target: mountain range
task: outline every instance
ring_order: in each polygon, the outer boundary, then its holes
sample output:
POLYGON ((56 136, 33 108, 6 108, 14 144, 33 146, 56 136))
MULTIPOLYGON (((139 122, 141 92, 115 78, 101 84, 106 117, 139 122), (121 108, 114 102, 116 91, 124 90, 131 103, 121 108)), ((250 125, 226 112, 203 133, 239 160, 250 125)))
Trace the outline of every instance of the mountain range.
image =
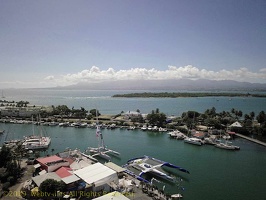
POLYGON ((230 90, 234 91, 238 90, 251 91, 255 90, 260 91, 266 91, 266 83, 257 83, 241 82, 230 80, 219 80, 221 81, 202 79, 195 80, 185 79, 173 79, 171 80, 121 80, 100 82, 88 83, 80 83, 73 85, 61 87, 56 87, 56 89, 72 89, 95 90, 192 90, 223 90, 230 90))

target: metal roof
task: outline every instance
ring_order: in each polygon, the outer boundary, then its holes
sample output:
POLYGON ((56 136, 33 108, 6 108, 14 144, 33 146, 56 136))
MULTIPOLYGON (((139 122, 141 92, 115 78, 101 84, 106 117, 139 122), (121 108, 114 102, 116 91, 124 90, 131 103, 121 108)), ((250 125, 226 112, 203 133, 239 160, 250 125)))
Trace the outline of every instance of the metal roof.
POLYGON ((121 167, 117 165, 112 162, 107 162, 109 163, 105 163, 104 165, 110 168, 119 173, 122 172, 123 172, 127 169, 121 167))
POLYGON ((114 179, 118 179, 117 176, 116 172, 108 167, 100 163, 95 163, 95 164, 85 167, 76 171, 73 173, 82 179, 87 183, 90 184, 94 183, 96 185, 97 182, 97 185, 103 184, 108 182, 109 181, 113 181, 114 179), (108 179, 108 181, 104 181, 104 179, 108 179))

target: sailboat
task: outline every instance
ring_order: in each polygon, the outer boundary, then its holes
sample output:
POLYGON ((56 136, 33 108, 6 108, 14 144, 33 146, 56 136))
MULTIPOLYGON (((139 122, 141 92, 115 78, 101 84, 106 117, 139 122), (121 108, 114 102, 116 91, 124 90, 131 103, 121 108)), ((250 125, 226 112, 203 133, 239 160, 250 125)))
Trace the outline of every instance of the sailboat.
POLYGON ((51 138, 48 136, 42 136, 42 134, 40 135, 35 135, 34 130, 34 124, 33 126, 33 135, 28 136, 24 136, 24 140, 22 144, 23 147, 27 150, 31 150, 44 149, 48 149, 51 142, 51 138))
POLYGON ((98 119, 97 117, 96 130, 96 136, 98 140, 98 147, 88 147, 88 149, 86 151, 87 154, 89 152, 93 158, 98 156, 106 160, 110 161, 111 159, 110 155, 107 154, 110 154, 116 156, 120 155, 120 153, 116 151, 110 149, 106 146, 103 138, 103 134, 101 132, 100 125, 98 123, 98 119))

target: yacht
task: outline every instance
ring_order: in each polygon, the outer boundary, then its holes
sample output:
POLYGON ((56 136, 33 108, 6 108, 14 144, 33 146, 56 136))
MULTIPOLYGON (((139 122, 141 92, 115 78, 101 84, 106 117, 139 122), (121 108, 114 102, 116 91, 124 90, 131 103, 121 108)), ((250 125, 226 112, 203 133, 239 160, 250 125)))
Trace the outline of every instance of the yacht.
MULTIPOLYGON (((24 136, 24 139, 22 145, 25 148, 23 149, 29 150, 46 149, 48 149, 51 142, 51 138, 42 134, 42 132, 44 131, 40 130, 40 134, 36 135, 35 136, 34 126, 33 124, 33 134, 28 136, 24 136)), ((39 127, 42 128, 42 126, 39 127)), ((32 120, 33 122, 33 119, 32 120)))
POLYGON ((232 142, 225 141, 227 142, 222 143, 224 142, 217 143, 215 146, 215 147, 228 150, 240 150, 240 147, 238 146, 233 145, 229 144, 232 142))
POLYGON ((162 168, 164 166, 172 168, 177 169, 182 172, 189 173, 189 171, 185 169, 170 163, 151 157, 145 155, 145 156, 128 160, 126 164, 123 166, 126 170, 125 172, 133 176, 139 180, 142 181, 147 182, 151 182, 146 179, 143 176, 148 173, 155 176, 163 179, 166 180, 174 182, 175 178, 164 171, 162 168))
POLYGON ((23 140, 22 146, 27 150, 46 149, 49 147, 49 146, 51 142, 51 138, 49 137, 42 136, 38 136, 32 135, 33 136, 24 137, 24 142, 23 140))
POLYGON ((96 136, 98 139, 98 147, 87 147, 89 148, 85 151, 85 155, 87 153, 91 154, 91 155, 93 158, 98 156, 106 160, 110 161, 111 159, 110 155, 107 154, 110 154, 114 156, 119 156, 120 154, 120 153, 115 151, 108 148, 107 147, 104 142, 103 135, 101 132, 100 127, 97 123, 96 128, 96 136))
POLYGON ((184 139, 184 142, 187 143, 201 146, 201 145, 205 143, 200 139, 196 138, 191 137, 193 138, 191 138, 188 137, 184 139))
POLYGON ((181 132, 177 130, 173 131, 172 131, 167 134, 172 138, 173 138, 181 140, 185 138, 186 137, 185 134, 184 134, 181 132))

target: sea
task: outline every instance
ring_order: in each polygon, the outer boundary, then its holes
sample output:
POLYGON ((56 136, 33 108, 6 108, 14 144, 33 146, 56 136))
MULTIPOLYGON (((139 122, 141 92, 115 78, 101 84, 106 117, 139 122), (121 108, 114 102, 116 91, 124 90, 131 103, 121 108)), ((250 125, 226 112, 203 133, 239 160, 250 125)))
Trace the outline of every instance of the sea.
MULTIPOLYGON (((186 200, 266 200, 266 147, 251 142, 244 139, 237 138, 231 142, 241 148, 239 151, 230 151, 219 149, 209 145, 197 146, 191 145, 178 140, 170 139, 166 133, 121 129, 103 129, 102 132, 107 147, 121 153, 119 157, 112 157, 112 162, 121 166, 126 163, 129 159, 146 155, 154 157, 171 163, 186 169, 191 173, 189 174, 174 170, 167 171, 180 180, 179 185, 160 180, 155 183, 159 188, 164 188, 165 192, 170 194, 181 192, 186 200)), ((6 100, 27 101, 35 105, 66 105, 71 108, 73 107, 78 108, 83 107, 87 110, 97 108, 101 114, 118 114, 122 112, 139 110, 143 113, 149 113, 157 108, 165 114, 179 116, 184 112, 191 110, 202 112, 215 106, 217 112, 226 111, 230 112, 232 108, 240 110, 246 115, 253 111, 256 115, 261 111, 266 111, 266 98, 243 97, 212 97, 190 98, 113 98, 112 95, 117 94, 131 93, 137 91, 97 91, 73 90, 28 89, 19 90, 12 89, 4 91, 6 100)), ((23 136, 32 134, 33 130, 35 133, 42 132, 52 137, 52 142, 48 150, 42 153, 49 155, 69 149, 79 149, 84 152, 88 147, 97 147, 98 143, 95 132, 95 129, 87 128, 36 126, 28 124, 8 124, 0 123, 0 129, 6 130, 9 134, 0 135, 2 144, 6 137, 13 138, 23 138, 23 136)))

